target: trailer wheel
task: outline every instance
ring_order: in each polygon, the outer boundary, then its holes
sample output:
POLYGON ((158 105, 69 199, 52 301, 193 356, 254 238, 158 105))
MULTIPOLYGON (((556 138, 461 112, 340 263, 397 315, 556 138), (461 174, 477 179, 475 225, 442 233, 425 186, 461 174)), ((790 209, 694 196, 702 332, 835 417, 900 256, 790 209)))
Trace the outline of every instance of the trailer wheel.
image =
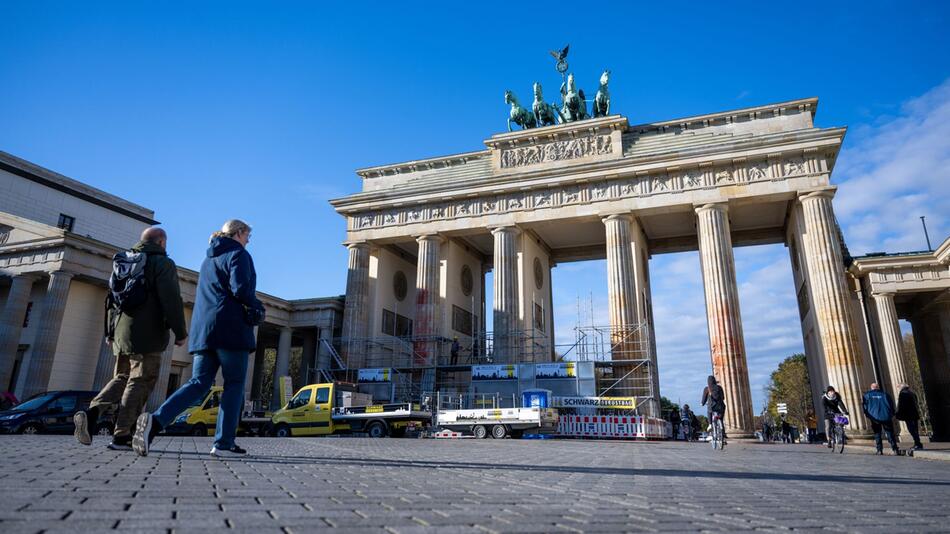
POLYGON ((474 437, 478 439, 485 439, 488 434, 487 428, 483 425, 476 425, 472 430, 474 437))
POLYGON ((285 424, 280 424, 275 428, 274 433, 274 437, 291 437, 292 433, 290 427, 285 424))
POLYGON ((387 433, 387 429, 384 423, 379 421, 375 421, 370 424, 367 428, 367 433, 369 437, 374 438, 381 438, 386 437, 387 433))
POLYGON ((491 432, 493 439, 502 439, 506 437, 508 433, 507 428, 503 425, 494 425, 491 432))

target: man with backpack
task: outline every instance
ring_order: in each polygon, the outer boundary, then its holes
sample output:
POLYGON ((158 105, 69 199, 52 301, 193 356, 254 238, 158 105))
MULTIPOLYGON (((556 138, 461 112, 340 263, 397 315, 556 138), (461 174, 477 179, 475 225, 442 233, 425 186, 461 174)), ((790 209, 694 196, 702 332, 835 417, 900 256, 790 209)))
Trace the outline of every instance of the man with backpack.
POLYGON ((162 228, 152 227, 144 231, 139 242, 129 251, 116 254, 113 259, 113 271, 109 281, 109 294, 106 301, 106 338, 116 356, 116 365, 114 377, 93 400, 87 410, 77 412, 74 417, 75 428, 74 435, 81 444, 90 446, 92 439, 89 429, 95 425, 102 409, 110 405, 118 405, 113 439, 108 448, 115 450, 131 450, 132 431, 137 417, 142 410, 158 378, 162 355, 169 343, 169 328, 174 333, 176 346, 183 346, 188 337, 176 265, 166 254, 167 234, 162 228))
POLYGON ((883 455, 882 432, 886 432, 888 441, 895 455, 899 454, 899 450, 895 440, 892 420, 895 412, 894 402, 891 396, 880 389, 878 383, 871 383, 870 388, 863 396, 863 411, 870 421, 875 438, 876 451, 878 455, 883 455))

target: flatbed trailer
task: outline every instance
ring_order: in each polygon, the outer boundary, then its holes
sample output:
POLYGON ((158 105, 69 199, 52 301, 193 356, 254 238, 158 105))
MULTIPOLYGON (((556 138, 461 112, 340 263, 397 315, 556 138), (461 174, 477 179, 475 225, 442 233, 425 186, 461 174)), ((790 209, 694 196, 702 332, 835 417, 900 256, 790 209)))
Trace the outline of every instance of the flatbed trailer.
POLYGON ((436 426, 441 428, 472 435, 481 439, 486 438, 490 435, 496 439, 502 439, 509 435, 514 438, 520 438, 527 431, 540 434, 556 433, 558 420, 557 409, 531 407, 524 408, 476 409, 441 410, 437 413, 436 426))

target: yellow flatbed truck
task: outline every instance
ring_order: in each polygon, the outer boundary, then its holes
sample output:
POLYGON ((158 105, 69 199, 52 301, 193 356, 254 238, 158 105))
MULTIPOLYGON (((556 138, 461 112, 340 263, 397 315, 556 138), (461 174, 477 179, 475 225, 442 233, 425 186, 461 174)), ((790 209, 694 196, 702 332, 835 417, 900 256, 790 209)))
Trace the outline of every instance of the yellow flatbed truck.
POLYGON ((401 403, 376 405, 348 406, 349 401, 360 396, 352 384, 336 382, 307 385, 301 388, 283 408, 275 412, 271 419, 272 434, 279 437, 300 436, 319 436, 346 433, 366 433, 369 437, 402 436, 408 429, 427 427, 431 422, 431 413, 423 410, 419 404, 401 403))

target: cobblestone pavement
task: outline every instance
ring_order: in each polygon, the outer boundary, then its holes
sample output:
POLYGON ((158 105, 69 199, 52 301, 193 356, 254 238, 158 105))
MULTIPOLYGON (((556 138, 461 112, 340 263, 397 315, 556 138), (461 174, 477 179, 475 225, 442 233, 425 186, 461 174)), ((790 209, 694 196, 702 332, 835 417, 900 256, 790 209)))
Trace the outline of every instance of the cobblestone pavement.
POLYGON ((818 445, 732 445, 718 453, 705 444, 576 441, 371 439, 367 438, 263 438, 239 440, 254 455, 248 459, 224 461, 209 457, 210 438, 159 437, 149 458, 107 450, 101 437, 90 447, 77 446, 71 436, 1 436, 0 449, 0 532, 93 532, 120 528, 156 532, 232 529, 258 533, 310 531, 323 528, 352 532, 485 532, 764 530, 794 529, 873 532, 950 530, 950 463, 863 454, 834 455, 818 445))

